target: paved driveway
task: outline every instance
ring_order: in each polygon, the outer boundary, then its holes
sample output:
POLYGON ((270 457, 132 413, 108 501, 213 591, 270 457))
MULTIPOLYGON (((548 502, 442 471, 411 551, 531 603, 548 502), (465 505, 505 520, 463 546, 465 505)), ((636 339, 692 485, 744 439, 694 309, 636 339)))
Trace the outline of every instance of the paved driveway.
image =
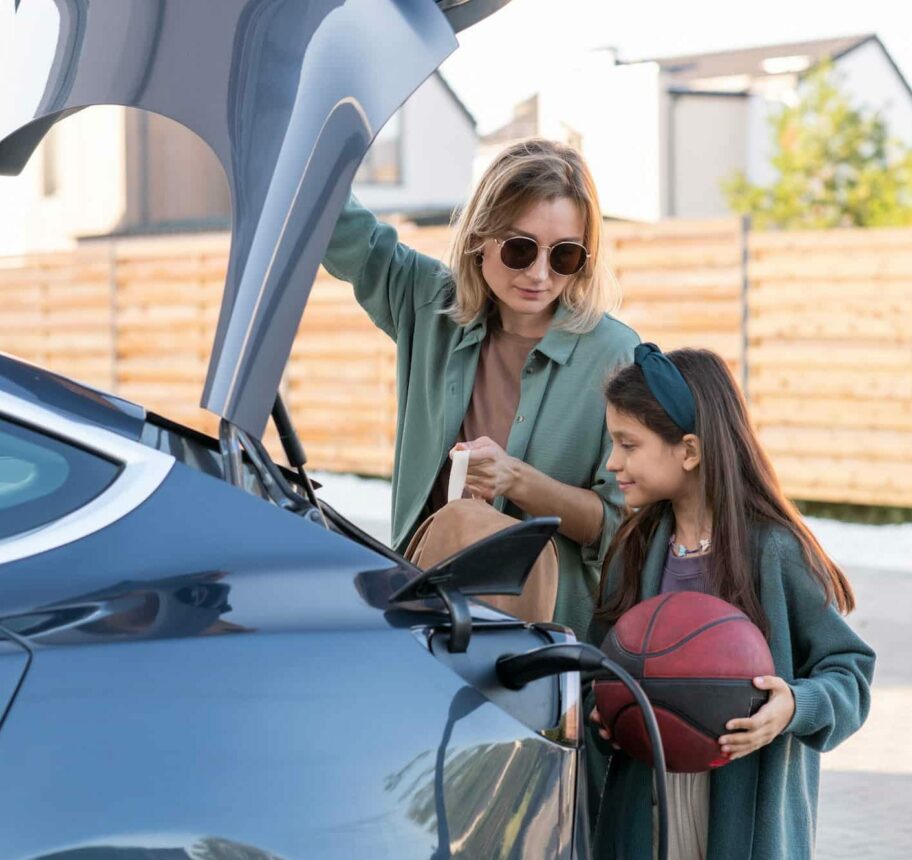
POLYGON ((823 756, 817 844, 818 860, 863 860, 909 860, 912 856, 912 738, 909 717, 912 712, 912 558, 908 574, 870 570, 849 570, 859 607, 849 618, 850 623, 878 652, 871 714, 863 729, 837 749, 823 756))

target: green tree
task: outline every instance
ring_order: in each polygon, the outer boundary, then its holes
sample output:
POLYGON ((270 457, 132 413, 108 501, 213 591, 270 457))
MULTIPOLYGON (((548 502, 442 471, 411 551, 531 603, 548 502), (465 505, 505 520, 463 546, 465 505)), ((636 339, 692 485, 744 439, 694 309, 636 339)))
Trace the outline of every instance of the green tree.
POLYGON ((852 103, 841 87, 842 81, 829 66, 823 66, 811 73, 799 89, 797 103, 785 106, 770 117, 773 156, 771 162, 778 176, 769 186, 753 185, 740 170, 723 181, 722 187, 731 207, 738 213, 750 215, 757 227, 816 229, 849 226, 912 226, 912 149, 892 139, 882 113, 852 103))

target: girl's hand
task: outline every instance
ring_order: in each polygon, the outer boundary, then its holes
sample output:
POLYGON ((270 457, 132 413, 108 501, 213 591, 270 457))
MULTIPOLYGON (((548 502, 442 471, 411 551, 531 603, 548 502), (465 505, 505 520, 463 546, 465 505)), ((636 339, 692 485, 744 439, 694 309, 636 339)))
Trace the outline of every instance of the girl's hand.
POLYGON ((770 690, 770 698, 752 717, 735 719, 728 722, 726 728, 737 733, 720 736, 719 741, 723 753, 732 760, 743 757, 768 744, 782 732, 792 719, 795 709, 794 697, 786 681, 779 677, 771 676, 754 678, 754 686, 762 690, 770 690))
POLYGON ((458 443, 453 450, 470 450, 470 455, 465 488, 473 495, 491 501, 498 496, 508 496, 518 474, 520 464, 518 460, 510 456, 495 442, 488 437, 484 436, 474 440, 458 443))
MULTIPOLYGON (((611 735, 610 731, 602 722, 597 707, 594 707, 589 715, 589 719, 597 728, 599 736, 606 741, 611 741, 611 735)), ((619 748, 612 740, 612 745, 615 749, 619 749, 619 748)))

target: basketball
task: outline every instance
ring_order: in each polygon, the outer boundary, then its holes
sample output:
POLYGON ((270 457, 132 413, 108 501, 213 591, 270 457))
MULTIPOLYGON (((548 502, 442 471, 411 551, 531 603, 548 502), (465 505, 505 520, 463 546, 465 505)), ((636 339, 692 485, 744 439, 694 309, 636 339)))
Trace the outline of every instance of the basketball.
MULTIPOLYGON (((629 609, 619 619, 601 645, 604 653, 637 679, 654 708, 669 772, 700 772, 726 765, 729 760, 722 755, 718 742, 729 719, 752 716, 767 699, 768 694, 753 687, 752 678, 775 674, 771 652, 762 633, 741 610, 718 598, 696 592, 677 592, 656 596, 629 609)), ((611 679, 595 681, 596 704, 603 724, 610 730, 614 742, 631 757, 652 765, 652 749, 642 715, 633 697, 621 682, 611 679)))

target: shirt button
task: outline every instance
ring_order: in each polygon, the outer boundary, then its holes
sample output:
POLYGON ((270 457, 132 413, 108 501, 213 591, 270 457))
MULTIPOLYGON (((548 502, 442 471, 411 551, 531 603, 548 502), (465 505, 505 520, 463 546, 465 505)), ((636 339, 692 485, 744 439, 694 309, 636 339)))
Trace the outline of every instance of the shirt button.
POLYGON ((525 416, 519 414, 516 418, 516 423, 521 423, 525 421, 525 416))

